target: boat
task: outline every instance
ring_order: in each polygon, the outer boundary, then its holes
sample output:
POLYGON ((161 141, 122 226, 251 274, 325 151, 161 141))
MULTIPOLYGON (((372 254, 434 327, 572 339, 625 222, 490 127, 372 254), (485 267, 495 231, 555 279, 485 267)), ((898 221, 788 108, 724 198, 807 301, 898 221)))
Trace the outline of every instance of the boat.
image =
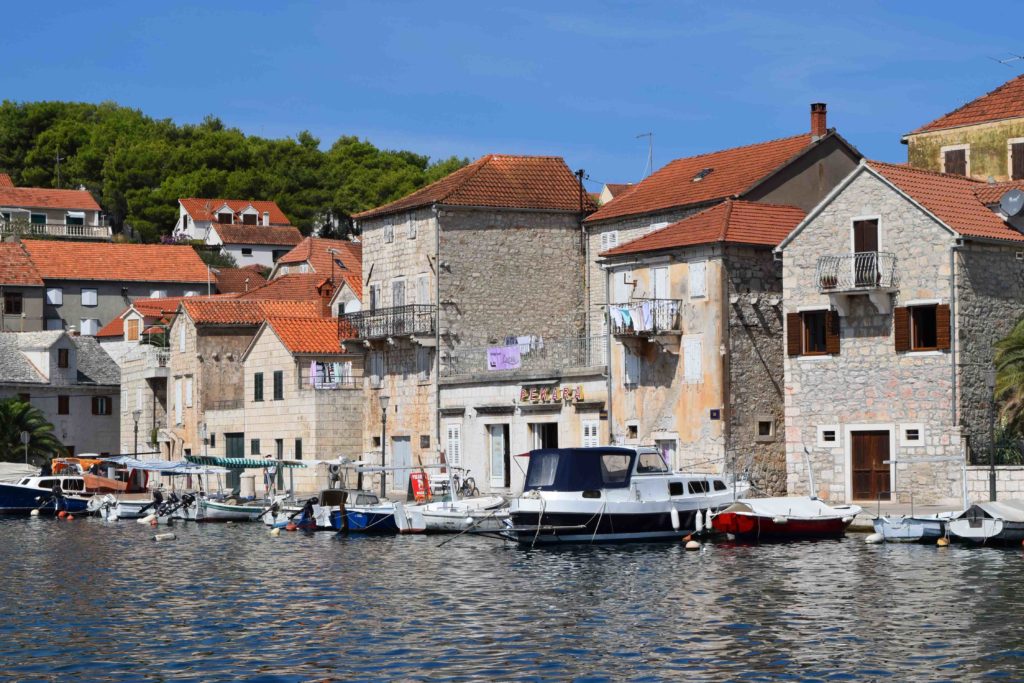
POLYGON ((242 501, 235 498, 227 498, 220 500, 208 498, 199 499, 196 521, 213 522, 244 522, 257 521, 269 507, 264 501, 242 501))
POLYGON ((13 514, 29 514, 34 510, 59 512, 64 511, 73 514, 86 513, 92 494, 86 491, 83 478, 79 475, 38 475, 23 477, 15 482, 0 483, 0 513, 13 514))
POLYGON ((947 526, 950 536, 963 541, 980 544, 1020 544, 1024 539, 1024 501, 1019 500, 977 502, 949 521, 947 526))
POLYGON ((424 533, 426 529, 425 521, 419 506, 406 506, 403 502, 383 500, 373 505, 347 505, 344 510, 344 530, 355 533, 387 534, 402 533, 424 533))
MULTIPOLYGON (((226 496, 202 496, 198 498, 198 507, 195 518, 198 521, 215 522, 238 522, 259 521, 263 516, 275 503, 279 505, 289 497, 285 495, 277 495, 272 488, 267 497, 263 499, 248 498, 243 500, 236 495, 226 496)), ((238 458, 195 455, 189 454, 184 457, 191 465, 212 468, 221 468, 225 470, 256 469, 275 471, 280 467, 286 469, 291 474, 295 468, 306 468, 306 463, 302 461, 270 458, 238 458)))
POLYGON ((665 541, 681 539, 702 529, 707 515, 727 506, 749 490, 749 483, 737 481, 727 484, 724 478, 714 475, 671 472, 658 449, 648 448, 604 447, 538 449, 525 454, 529 459, 523 494, 510 502, 509 516, 501 535, 524 545, 587 542, 665 541))
POLYGON ((830 506, 816 497, 788 497, 740 498, 723 510, 712 515, 711 525, 714 530, 742 540, 793 540, 817 538, 837 538, 843 536, 847 528, 862 509, 855 505, 842 505, 830 506))
MULTIPOLYGON (((275 528, 288 528, 292 525, 297 529, 315 531, 334 531, 340 529, 339 517, 347 499, 356 492, 343 489, 323 489, 318 496, 311 497, 302 506, 276 503, 261 516, 261 520, 268 526, 275 528)), ((375 495, 372 502, 376 502, 375 495)))
POLYGON ((415 506, 423 517, 426 533, 457 533, 471 529, 490 530, 496 531, 501 529, 508 516, 507 506, 508 500, 502 496, 493 495, 451 500, 432 501, 415 506))
POLYGON ((947 536, 947 527, 950 520, 962 512, 947 511, 933 514, 919 515, 889 515, 876 517, 873 522, 875 532, 881 535, 883 540, 887 542, 913 542, 932 541, 947 536))

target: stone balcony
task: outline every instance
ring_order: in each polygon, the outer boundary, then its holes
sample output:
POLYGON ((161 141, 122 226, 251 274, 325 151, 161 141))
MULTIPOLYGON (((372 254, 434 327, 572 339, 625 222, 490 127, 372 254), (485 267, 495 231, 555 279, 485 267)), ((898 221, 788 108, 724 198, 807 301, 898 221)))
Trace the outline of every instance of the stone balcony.
POLYGON ((861 252, 854 253, 820 256, 817 262, 815 280, 820 293, 827 294, 840 315, 845 317, 848 313, 850 296, 867 295, 879 313, 886 314, 891 311, 891 302, 890 293, 898 291, 898 277, 895 254, 886 252, 861 252))
POLYGON ((109 225, 104 222, 99 225, 89 225, 69 223, 34 223, 18 220, 0 220, 0 238, 12 235, 59 238, 81 240, 110 241, 112 237, 112 231, 109 225))
POLYGON ((432 337, 435 333, 437 321, 437 307, 433 305, 406 305, 345 314, 339 317, 339 330, 343 338, 358 340, 376 340, 393 339, 399 337, 432 337))
POLYGON ((665 335, 681 335, 682 329, 680 314, 681 301, 676 299, 634 299, 628 302, 609 305, 609 315, 610 329, 613 335, 621 337, 631 337, 648 338, 665 335))
POLYGON ((169 375, 169 369, 170 351, 165 348, 153 347, 145 353, 145 364, 143 368, 143 375, 144 379, 167 379, 169 375))

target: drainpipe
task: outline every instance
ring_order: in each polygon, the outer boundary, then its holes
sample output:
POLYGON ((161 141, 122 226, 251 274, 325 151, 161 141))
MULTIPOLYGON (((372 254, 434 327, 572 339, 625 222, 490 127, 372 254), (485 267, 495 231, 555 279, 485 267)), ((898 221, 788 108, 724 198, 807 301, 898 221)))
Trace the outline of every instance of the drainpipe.
POLYGON ((440 387, 440 330, 441 322, 440 281, 441 270, 440 259, 440 247, 441 243, 440 236, 441 229, 440 216, 440 211, 435 203, 433 209, 435 220, 435 341, 435 443, 435 450, 440 454, 442 449, 440 440, 441 426, 440 400, 441 396, 440 387))
POLYGON ((607 322, 606 326, 606 366, 607 406, 609 445, 613 445, 614 437, 613 400, 611 342, 611 335, 609 310, 610 302, 611 270, 602 265, 605 272, 605 305, 603 313, 607 322))
POLYGON ((957 371, 957 340, 956 329, 957 313, 956 308, 957 304, 956 293, 956 270, 955 253, 963 247, 963 238, 958 237, 954 241, 949 253, 950 277, 950 309, 951 325, 954 329, 950 331, 951 382, 951 425, 955 427, 958 423, 957 371))
MULTIPOLYGON (((722 376, 721 388, 722 392, 721 405, 721 411, 723 446, 723 459, 721 472, 724 475, 728 461, 730 446, 732 408, 729 402, 731 387, 731 310, 726 245, 721 243, 720 279, 721 339, 719 353, 719 357, 722 376)), ((732 459, 733 479, 737 477, 737 465, 735 452, 732 459)), ((753 456, 751 456, 750 469, 753 470, 753 456)))

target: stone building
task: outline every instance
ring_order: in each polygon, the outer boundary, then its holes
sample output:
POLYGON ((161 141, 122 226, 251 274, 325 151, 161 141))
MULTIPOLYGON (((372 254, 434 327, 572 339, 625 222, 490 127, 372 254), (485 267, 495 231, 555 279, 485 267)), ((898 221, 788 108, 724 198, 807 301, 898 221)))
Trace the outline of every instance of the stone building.
POLYGON ((1024 75, 1014 78, 988 93, 904 135, 901 141, 908 146, 908 163, 913 167, 991 181, 1024 180, 1024 75))
MULTIPOLYGON (((989 383, 995 342, 1007 334, 1024 312, 1024 234, 985 205, 992 186, 964 178, 876 162, 863 162, 781 243, 786 334, 785 411, 788 488, 791 493, 809 492, 805 448, 819 496, 835 501, 872 501, 893 491, 910 492, 916 501, 958 502, 965 484, 961 469, 972 453, 987 456, 993 405, 989 383)), ((966 487, 977 492, 974 481, 988 474, 968 466, 966 487)))
POLYGON ((609 418, 616 443, 658 445, 670 467, 698 471, 747 473, 758 489, 774 493, 786 491, 785 461, 782 437, 782 374, 781 273, 771 251, 806 214, 801 208, 730 199, 602 254, 601 262, 606 275, 611 333, 609 341, 609 418))
MULTIPOLYGON (((601 420, 605 340, 585 337, 585 245, 580 219, 593 205, 562 158, 488 155, 411 195, 354 217, 361 231, 364 281, 362 311, 341 316, 346 334, 364 347, 369 395, 364 432, 367 455, 380 455, 382 423, 379 396, 388 396, 386 446, 389 464, 436 463, 441 458, 470 469, 480 489, 507 490, 522 480, 512 454, 530 449, 535 443, 568 446, 607 439, 601 420)), ((392 486, 404 492, 408 475, 399 473, 392 486)))
POLYGON ((119 452, 119 390, 120 374, 117 366, 95 339, 70 335, 62 331, 19 333, 0 333, 0 398, 18 397, 38 408, 54 427, 54 433, 72 454, 111 454, 119 452))

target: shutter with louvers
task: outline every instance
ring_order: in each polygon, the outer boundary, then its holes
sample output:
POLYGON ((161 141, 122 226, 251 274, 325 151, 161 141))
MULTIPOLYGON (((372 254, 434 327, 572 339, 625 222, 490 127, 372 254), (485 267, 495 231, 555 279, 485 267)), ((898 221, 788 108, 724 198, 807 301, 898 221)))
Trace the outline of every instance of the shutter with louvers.
POLYGON ((447 426, 447 444, 446 460, 449 465, 456 466, 461 466, 461 426, 453 424, 447 426))
POLYGON ((939 350, 949 350, 951 345, 951 319, 950 306, 947 304, 940 304, 936 306, 936 348, 939 350))
POLYGON ((826 319, 826 353, 831 354, 840 354, 840 317, 837 311, 828 311, 826 319))
POLYGON ((1015 143, 1011 145, 1011 178, 1015 180, 1020 179, 1024 179, 1024 143, 1015 143))
POLYGON ((787 313, 786 318, 787 336, 787 355, 792 356, 800 356, 802 349, 802 321, 799 313, 787 313))
POLYGON ((957 150, 949 150, 944 153, 944 173, 965 176, 967 175, 966 149, 959 149, 957 150))
POLYGON ((910 312, 908 308, 904 307, 898 307, 893 310, 894 330, 894 347, 896 352, 905 352, 910 350, 910 312))

